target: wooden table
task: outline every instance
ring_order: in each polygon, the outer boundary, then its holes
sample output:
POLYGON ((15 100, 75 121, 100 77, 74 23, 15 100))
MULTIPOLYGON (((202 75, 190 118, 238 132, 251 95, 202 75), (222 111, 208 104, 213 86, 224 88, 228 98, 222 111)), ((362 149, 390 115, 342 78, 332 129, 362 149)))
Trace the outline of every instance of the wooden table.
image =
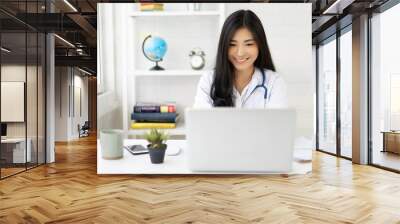
POLYGON ((383 131, 380 133, 383 133, 383 152, 390 152, 398 154, 400 154, 400 131, 383 131))

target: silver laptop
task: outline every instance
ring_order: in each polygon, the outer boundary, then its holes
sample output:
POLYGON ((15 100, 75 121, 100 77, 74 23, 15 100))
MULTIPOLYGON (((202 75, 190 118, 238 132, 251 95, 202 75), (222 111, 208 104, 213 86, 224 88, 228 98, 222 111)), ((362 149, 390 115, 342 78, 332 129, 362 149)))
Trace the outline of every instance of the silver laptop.
POLYGON ((249 109, 227 108, 219 108, 199 109, 189 108, 185 111, 187 147, 185 154, 187 154, 189 169, 193 171, 227 173, 286 173, 291 171, 292 167, 294 140, 296 120, 296 114, 294 109, 249 109))

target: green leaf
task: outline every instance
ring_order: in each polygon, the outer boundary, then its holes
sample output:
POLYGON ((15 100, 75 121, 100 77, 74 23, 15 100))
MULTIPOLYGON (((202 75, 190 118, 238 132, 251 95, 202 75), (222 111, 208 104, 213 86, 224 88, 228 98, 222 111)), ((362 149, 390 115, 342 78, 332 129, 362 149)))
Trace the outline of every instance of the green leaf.
POLYGON ((151 129, 151 130, 144 134, 146 139, 149 143, 151 148, 161 148, 163 143, 164 145, 166 141, 169 137, 166 132, 156 129, 151 129))

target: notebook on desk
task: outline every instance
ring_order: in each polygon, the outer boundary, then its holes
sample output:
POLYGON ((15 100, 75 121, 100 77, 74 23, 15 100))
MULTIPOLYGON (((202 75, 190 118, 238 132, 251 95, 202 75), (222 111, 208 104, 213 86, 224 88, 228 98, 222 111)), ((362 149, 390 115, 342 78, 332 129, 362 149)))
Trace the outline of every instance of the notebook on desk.
POLYGON ((190 108, 185 111, 186 124, 187 156, 189 169, 193 171, 218 172, 243 172, 266 173, 283 173, 290 172, 292 168, 294 139, 296 120, 295 110, 291 109, 248 109, 226 108, 210 108, 198 109, 190 108))

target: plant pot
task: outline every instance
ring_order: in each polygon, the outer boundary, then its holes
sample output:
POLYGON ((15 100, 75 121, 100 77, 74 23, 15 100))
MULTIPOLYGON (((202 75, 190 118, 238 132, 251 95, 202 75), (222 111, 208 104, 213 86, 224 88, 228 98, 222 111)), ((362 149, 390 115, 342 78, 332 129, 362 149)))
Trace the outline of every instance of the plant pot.
POLYGON ((151 148, 149 144, 147 147, 148 148, 151 161, 154 164, 159 164, 164 162, 165 152, 167 148, 167 145, 163 143, 162 148, 151 148))

